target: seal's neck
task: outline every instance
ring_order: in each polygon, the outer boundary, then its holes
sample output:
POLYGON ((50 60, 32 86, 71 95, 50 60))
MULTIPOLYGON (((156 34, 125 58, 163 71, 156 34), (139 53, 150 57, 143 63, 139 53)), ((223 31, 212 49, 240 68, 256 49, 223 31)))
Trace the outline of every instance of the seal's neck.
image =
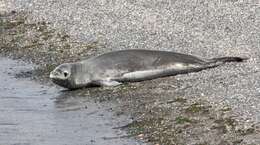
POLYGON ((72 65, 71 72, 72 70, 72 75, 71 80, 75 86, 76 87, 81 87, 88 86, 88 85, 91 81, 91 76, 88 70, 88 69, 87 65, 79 62, 80 63, 73 63, 72 65))

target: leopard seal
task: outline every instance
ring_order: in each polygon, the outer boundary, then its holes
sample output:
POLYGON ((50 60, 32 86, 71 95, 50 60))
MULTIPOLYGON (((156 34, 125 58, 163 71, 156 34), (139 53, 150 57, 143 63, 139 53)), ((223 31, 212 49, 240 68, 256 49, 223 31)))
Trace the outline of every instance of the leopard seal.
POLYGON ((200 58, 190 55, 167 51, 152 50, 134 49, 124 50, 110 52, 81 61, 72 63, 65 63, 60 65, 53 70, 50 74, 50 79, 56 84, 65 88, 72 89, 76 89, 85 87, 96 86, 116 86, 121 84, 125 82, 132 82, 148 80, 163 77, 192 72, 200 71, 204 69, 211 68, 215 67, 227 62, 240 62, 244 60, 244 58, 238 57, 225 57, 209 59, 204 59, 200 58))

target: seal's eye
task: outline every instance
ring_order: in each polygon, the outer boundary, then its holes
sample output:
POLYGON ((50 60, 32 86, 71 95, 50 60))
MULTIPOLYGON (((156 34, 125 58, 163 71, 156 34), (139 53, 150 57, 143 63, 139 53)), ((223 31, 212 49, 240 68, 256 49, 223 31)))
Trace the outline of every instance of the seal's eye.
POLYGON ((63 72, 65 78, 66 77, 68 76, 68 72, 64 71, 66 72, 63 72))

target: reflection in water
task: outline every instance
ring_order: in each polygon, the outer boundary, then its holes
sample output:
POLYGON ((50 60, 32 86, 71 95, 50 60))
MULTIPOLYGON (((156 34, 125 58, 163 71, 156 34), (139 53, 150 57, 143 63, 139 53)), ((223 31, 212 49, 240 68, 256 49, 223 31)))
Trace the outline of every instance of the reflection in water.
POLYGON ((63 111, 72 111, 84 109, 87 109, 88 103, 92 104, 94 102, 90 102, 90 98, 84 95, 85 90, 75 90, 71 91, 65 90, 66 91, 61 91, 57 97, 56 96, 54 103, 55 101, 55 107, 60 110, 63 111))

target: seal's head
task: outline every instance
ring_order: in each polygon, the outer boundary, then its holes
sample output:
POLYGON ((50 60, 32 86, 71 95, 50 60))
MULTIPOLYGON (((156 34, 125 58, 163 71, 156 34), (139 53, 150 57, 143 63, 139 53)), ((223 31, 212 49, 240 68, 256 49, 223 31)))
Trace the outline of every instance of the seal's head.
POLYGON ((49 76, 54 83, 63 87, 68 88, 73 88, 74 83, 72 79, 72 64, 68 63, 66 63, 61 65, 60 65, 57 67, 51 72, 50 71, 50 76, 49 76))
POLYGON ((54 83, 65 88, 71 89, 75 89, 85 87, 91 85, 91 76, 89 72, 88 74, 88 70, 86 66, 81 63, 64 63, 55 68, 50 74, 50 76, 49 76, 54 83))

